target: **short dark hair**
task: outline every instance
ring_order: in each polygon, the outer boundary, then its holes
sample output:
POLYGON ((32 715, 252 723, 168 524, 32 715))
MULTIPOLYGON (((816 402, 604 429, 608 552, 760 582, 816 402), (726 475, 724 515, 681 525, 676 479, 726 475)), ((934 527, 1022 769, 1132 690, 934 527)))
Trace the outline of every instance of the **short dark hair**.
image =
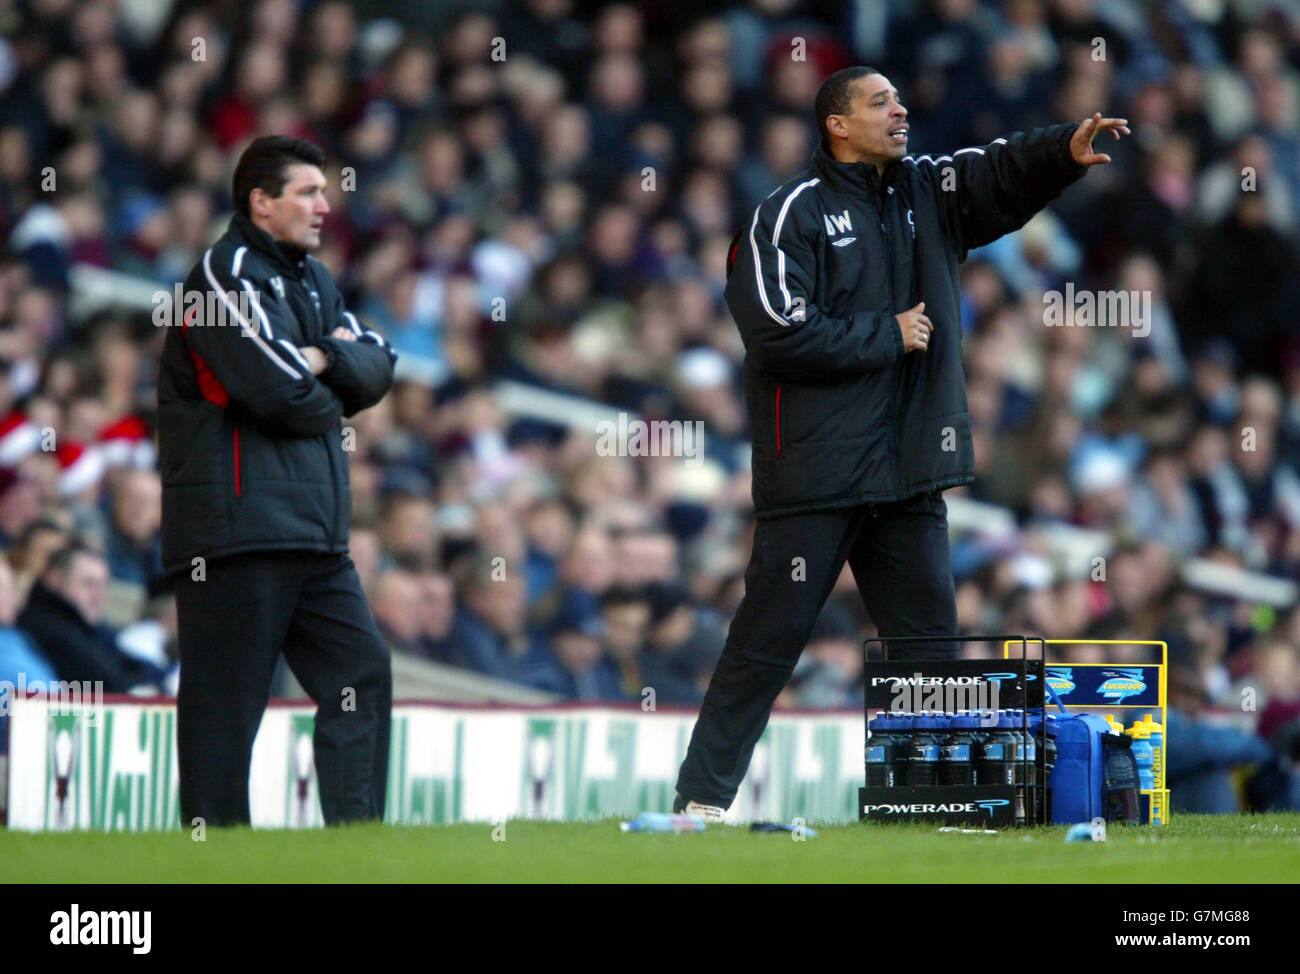
POLYGON ((241 155, 232 178, 232 194, 236 209, 246 217, 251 217, 249 199, 252 189, 260 188, 274 199, 281 194, 288 179, 287 166, 298 163, 307 164, 324 169, 326 156, 320 148, 307 140, 285 136, 264 136, 254 140, 241 155))
POLYGON ((74 540, 60 548, 51 555, 45 569, 45 574, 62 576, 66 574, 77 558, 83 556, 105 561, 105 557, 103 553, 95 548, 79 540, 74 540))
POLYGON ((851 85, 856 81, 868 76, 882 73, 876 69, 866 66, 857 66, 839 70, 827 77, 820 87, 816 97, 814 109, 819 137, 825 139, 827 134, 826 121, 830 115, 847 114, 851 108, 851 85))

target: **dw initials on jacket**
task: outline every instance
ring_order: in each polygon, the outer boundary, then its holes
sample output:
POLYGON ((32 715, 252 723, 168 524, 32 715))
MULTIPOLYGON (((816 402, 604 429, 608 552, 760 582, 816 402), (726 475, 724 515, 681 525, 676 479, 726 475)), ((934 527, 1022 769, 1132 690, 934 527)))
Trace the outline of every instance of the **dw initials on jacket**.
POLYGON ((159 384, 159 446, 163 493, 162 559, 168 573, 188 568, 190 559, 261 550, 289 550, 346 553, 350 521, 349 470, 339 420, 377 403, 392 385, 395 355, 382 336, 363 327, 345 305, 324 265, 292 245, 280 243, 241 214, 235 214, 225 234, 202 257, 184 281, 185 295, 213 293, 225 322, 205 322, 193 308, 165 337, 159 384), (317 346, 329 357, 329 368, 314 377, 299 347, 317 346), (328 337, 340 325, 357 334, 356 342, 328 337))
POLYGON ((838 162, 821 143, 807 169, 765 198, 731 245, 726 300, 745 344, 744 386, 753 444, 753 497, 758 518, 904 499, 973 481, 974 461, 962 363, 959 264, 971 250, 1019 228, 1087 170, 1072 159, 1068 143, 1078 124, 1064 124, 1012 135, 981 148, 961 149, 951 155, 908 157, 887 166, 882 179, 873 164, 838 162), (923 301, 934 329, 927 350, 905 354, 896 315, 923 301))

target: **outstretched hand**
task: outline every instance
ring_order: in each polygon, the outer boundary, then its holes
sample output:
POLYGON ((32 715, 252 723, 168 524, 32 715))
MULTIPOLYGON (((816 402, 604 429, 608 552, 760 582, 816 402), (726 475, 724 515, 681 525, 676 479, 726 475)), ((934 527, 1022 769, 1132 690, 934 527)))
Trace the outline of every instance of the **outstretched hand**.
POLYGON ((1099 111, 1090 118, 1084 120, 1079 126, 1070 140, 1070 150, 1073 158, 1079 165, 1088 166, 1111 162, 1109 154, 1092 152, 1092 141, 1097 135, 1109 131, 1117 141, 1122 133, 1126 135, 1132 134, 1125 119, 1117 118, 1103 118, 1099 111))

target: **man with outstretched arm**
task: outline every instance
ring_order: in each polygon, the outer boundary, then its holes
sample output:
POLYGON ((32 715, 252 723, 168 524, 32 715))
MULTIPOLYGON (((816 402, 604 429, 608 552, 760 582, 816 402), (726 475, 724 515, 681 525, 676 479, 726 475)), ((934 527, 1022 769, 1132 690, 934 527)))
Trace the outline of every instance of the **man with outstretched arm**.
MULTIPOLYGON (((1019 228, 1095 164, 1110 161, 1090 146, 1095 135, 1129 133, 1126 120, 1101 117, 1019 133, 949 155, 908 156, 908 114, 894 85, 874 68, 856 67, 834 73, 821 87, 814 108, 821 140, 807 169, 768 195, 732 242, 725 299, 745 343, 744 386, 752 439, 756 523, 745 588, 680 769, 675 808, 719 820, 735 797, 756 743, 846 560, 867 610, 882 636, 954 637, 957 627, 943 490, 973 481, 973 451, 962 364, 959 266, 969 251, 1019 228)), ((899 659, 953 656, 955 644, 940 642, 890 654, 899 659)))

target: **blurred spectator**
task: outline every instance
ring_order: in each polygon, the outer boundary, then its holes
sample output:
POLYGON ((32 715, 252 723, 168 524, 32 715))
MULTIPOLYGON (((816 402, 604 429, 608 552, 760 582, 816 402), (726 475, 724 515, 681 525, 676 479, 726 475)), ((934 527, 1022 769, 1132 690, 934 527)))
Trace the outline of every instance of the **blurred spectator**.
MULTIPOLYGON (((0 80, 0 484, 0 543, 9 551, 19 609, 72 640, 71 657, 111 668, 117 658, 99 620, 128 626, 120 638, 150 659, 115 684, 156 680, 169 661, 168 599, 159 578, 152 428, 161 327, 147 298, 200 258, 230 212, 229 166, 252 135, 275 128, 317 140, 328 154, 330 213, 320 254, 354 309, 403 352, 401 381, 381 404, 351 419, 352 557, 386 635, 399 650, 592 699, 637 699, 648 686, 664 704, 697 702, 740 596, 752 524, 743 348, 722 300, 728 246, 762 199, 805 164, 815 145, 810 94, 827 74, 862 57, 885 72, 904 93, 916 152, 933 157, 1048 121, 1079 119, 1098 108, 1130 118, 1135 136, 1040 217, 962 264, 962 322, 977 483, 948 496, 998 505, 951 518, 962 631, 1029 629, 1067 638, 1177 634, 1214 691, 1267 683, 1260 728, 1271 740, 1294 721, 1280 643, 1300 647, 1300 631, 1249 583, 1213 596, 1173 584, 1193 558, 1300 581, 1300 45, 1270 4, 1185 5, 976 0, 856 4, 849 33, 840 6, 764 0, 674 20, 641 5, 522 0, 503 15, 480 5, 443 4, 428 23, 381 17, 381 6, 344 1, 223 5, 197 0, 140 19, 133 5, 17 4, 9 21, 14 65, 0 80), (598 453, 592 423, 624 418, 704 424, 697 457, 598 453), (92 621, 52 584, 46 562, 74 537, 104 545, 113 593, 92 621), (1107 294, 1129 296, 1143 320, 1073 308, 1049 328, 1044 308, 1067 288, 1107 309, 1107 294)), ((857 622, 828 614, 782 704, 854 707, 857 622)), ((1224 781, 1207 766, 1188 787, 1212 794, 1224 781)), ((77 555, 78 577, 103 562, 77 555)))
POLYGON ((518 573, 507 569, 503 559, 480 551, 464 556, 460 577, 464 600, 456 609, 451 636, 452 662, 501 679, 519 679, 529 658, 536 651, 539 635, 526 624, 526 593, 524 580, 518 573))
POLYGON ((825 606, 815 624, 807 648, 792 677, 795 704, 803 709, 839 709, 862 706, 862 634, 849 611, 839 603, 832 601, 825 606))
POLYGON ((562 606, 552 626, 549 643, 535 653, 523 666, 526 681, 532 686, 559 694, 569 699, 595 701, 625 699, 619 669, 603 649, 604 628, 599 612, 583 598, 571 598, 562 606))
POLYGON ((108 568, 102 555, 78 544, 72 544, 55 553, 41 577, 33 586, 26 605, 18 618, 18 626, 31 635, 44 657, 50 661, 62 681, 102 682, 105 693, 126 693, 137 685, 156 682, 158 675, 156 667, 127 658, 112 645, 102 627, 108 579, 108 568))
POLYGON ((155 471, 127 469, 119 474, 112 496, 112 513, 107 557, 112 579, 146 587, 161 575, 161 483, 155 471))
POLYGON ((379 577, 370 603, 379 629, 394 650, 411 653, 416 651, 420 625, 419 612, 419 589, 416 577, 410 572, 396 568, 383 572, 379 577))
POLYGON ((1236 812, 1242 807, 1233 778, 1234 772, 1241 768, 1265 764, 1273 760, 1273 752, 1261 738, 1229 725, 1213 723, 1205 718, 1207 700, 1198 675, 1182 667, 1174 667, 1169 674, 1169 705, 1166 733, 1168 744, 1166 778, 1175 812, 1218 813, 1236 812))
POLYGON ((116 635, 115 646, 122 654, 153 668, 158 674, 157 683, 162 693, 175 696, 179 683, 179 667, 178 618, 171 580, 158 576, 150 583, 147 590, 148 599, 141 611, 141 618, 127 625, 116 635))
POLYGON ((654 688, 657 703, 694 705, 700 702, 725 641, 725 629, 715 615, 700 607, 682 587, 674 583, 659 583, 650 586, 649 595, 651 609, 641 666, 645 686, 654 688))
MULTIPOLYGON (((7 558, 0 557, 0 680, 15 688, 21 684, 30 685, 39 682, 47 686, 58 679, 55 669, 23 631, 15 626, 20 600, 14 573, 7 558)), ((7 753, 8 727, 8 712, 0 713, 0 753, 7 753)))

